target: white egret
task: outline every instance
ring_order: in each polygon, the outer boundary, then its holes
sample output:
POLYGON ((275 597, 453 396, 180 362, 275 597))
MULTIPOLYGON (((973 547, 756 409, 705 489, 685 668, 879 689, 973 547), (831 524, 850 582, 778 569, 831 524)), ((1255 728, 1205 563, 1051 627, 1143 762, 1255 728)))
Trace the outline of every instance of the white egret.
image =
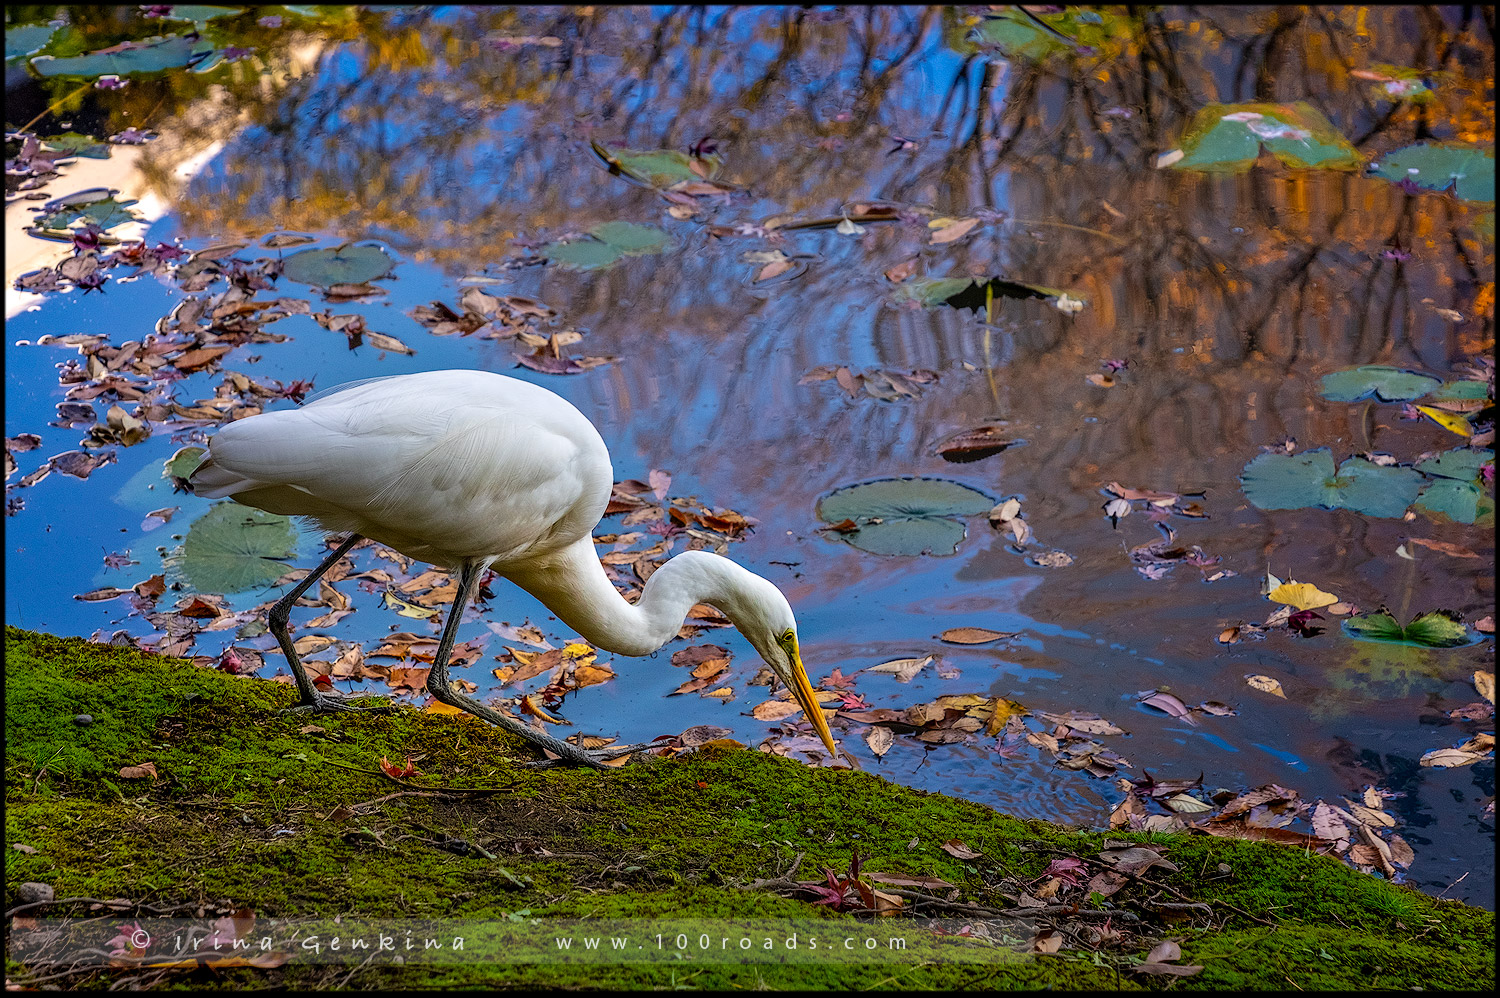
POLYGON ((354 709, 315 690, 288 635, 288 617, 295 602, 363 536, 410 556, 458 572, 458 585, 426 686, 431 695, 521 736, 571 762, 598 765, 589 754, 455 691, 448 681, 448 661, 462 615, 483 571, 489 567, 536 597, 563 622, 596 647, 631 657, 652 653, 676 636, 689 608, 701 601, 722 610, 791 692, 832 754, 837 750, 801 662, 792 607, 774 584, 721 556, 699 551, 680 552, 650 576, 637 603, 631 604, 609 583, 591 537, 606 508, 614 479, 607 448, 593 424, 569 402, 542 387, 498 374, 471 370, 447 370, 354 381, 310 396, 298 409, 261 413, 221 427, 190 480, 195 495, 232 500, 274 513, 308 518, 326 531, 350 535, 271 609, 268 622, 290 665, 302 700, 295 709, 317 712, 354 709))

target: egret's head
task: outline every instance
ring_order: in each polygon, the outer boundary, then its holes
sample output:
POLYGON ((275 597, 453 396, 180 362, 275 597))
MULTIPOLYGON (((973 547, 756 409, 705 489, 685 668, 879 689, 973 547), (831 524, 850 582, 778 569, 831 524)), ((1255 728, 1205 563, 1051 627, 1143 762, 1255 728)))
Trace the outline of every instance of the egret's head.
POLYGON ((788 688, 830 753, 838 756, 832 736, 818 700, 815 695, 800 656, 795 619, 788 601, 775 584, 746 572, 757 584, 752 584, 744 604, 729 613, 739 629, 777 676, 788 688))

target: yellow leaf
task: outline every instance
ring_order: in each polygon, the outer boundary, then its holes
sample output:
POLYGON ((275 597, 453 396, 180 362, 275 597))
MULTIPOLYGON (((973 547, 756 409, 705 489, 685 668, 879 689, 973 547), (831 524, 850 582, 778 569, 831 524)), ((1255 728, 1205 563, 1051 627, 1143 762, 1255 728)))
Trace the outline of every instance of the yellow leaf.
POLYGON ((565 645, 563 649, 564 655, 582 664, 591 664, 595 657, 595 652, 592 646, 583 642, 573 642, 565 645))
POLYGON ((1023 715, 1028 711, 1024 706, 1015 701, 1004 698, 997 698, 993 711, 985 726, 985 735, 994 736, 998 734, 1012 716, 1023 715))
POLYGON ((1016 636, 1011 632, 1001 632, 979 627, 959 627, 947 629, 937 636, 945 642, 959 644, 982 644, 1016 636))
POLYGON ((584 663, 580 663, 574 672, 574 680, 579 688, 585 687, 602 683, 614 678, 615 674, 611 668, 584 663))
POLYGON ((423 607, 405 600, 388 589, 383 592, 381 604, 383 608, 392 609, 401 615, 419 619, 427 619, 436 616, 440 611, 436 608, 423 607))
POLYGON ((1462 415, 1450 413, 1433 407, 1417 405, 1416 409, 1436 422, 1441 426, 1458 435, 1468 437, 1473 435, 1473 429, 1468 420, 1462 415))
POLYGON ((1485 700, 1494 705, 1495 687, 1495 676, 1494 672, 1476 671, 1473 676, 1475 688, 1485 700))
POLYGON ((1247 684, 1253 688, 1285 699, 1285 694, 1279 682, 1273 678, 1262 675, 1251 675, 1246 677, 1247 684))
POLYGON ((1268 596, 1272 601, 1292 606, 1298 610, 1310 610, 1338 603, 1338 597, 1320 590, 1312 584, 1289 581, 1272 590, 1268 596))
POLYGON ((945 225, 935 228, 930 238, 930 244, 942 244, 955 241, 974 229, 981 221, 976 218, 968 218, 951 221, 945 225))
POLYGON ((466 710, 439 701, 434 700, 424 708, 424 712, 437 715, 447 715, 470 716, 466 710))

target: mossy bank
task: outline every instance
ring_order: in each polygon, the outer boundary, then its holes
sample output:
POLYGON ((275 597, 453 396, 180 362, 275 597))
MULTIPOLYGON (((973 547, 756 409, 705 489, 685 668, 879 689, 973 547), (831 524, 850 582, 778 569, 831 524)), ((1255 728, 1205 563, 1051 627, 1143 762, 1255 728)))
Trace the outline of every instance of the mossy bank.
MULTIPOLYGON (((131 976, 136 987, 461 987, 963 989, 980 988, 1492 988, 1493 914, 1372 879, 1329 859, 1285 847, 1213 837, 1081 833, 1011 818, 974 803, 900 787, 865 773, 814 769, 751 751, 715 749, 598 772, 525 768, 530 748, 472 719, 405 711, 308 717, 278 713, 295 698, 282 684, 226 676, 178 661, 10 628, 6 634, 7 908, 28 903, 40 882, 58 899, 125 899, 137 914, 169 911, 210 921, 222 913, 249 909, 262 919, 304 916, 442 920, 545 929, 578 921, 630 919, 633 926, 814 920, 836 939, 870 928, 909 938, 922 956, 789 957, 758 963, 689 948, 660 961, 520 962, 493 954, 427 964, 362 957, 342 966, 293 960, 83 970, 7 957, 11 982, 94 988, 131 976), (1056 953, 1008 955, 964 939, 949 950, 910 913, 883 918, 844 914, 751 882, 781 878, 802 853, 795 880, 823 881, 825 868, 843 875, 857 849, 864 871, 945 881, 958 889, 907 891, 944 904, 907 899, 907 912, 967 918, 982 934, 1030 939, 1051 924, 1062 941, 1056 953), (1152 844, 1176 867, 1152 867, 1104 902, 1069 888, 1038 918, 1008 922, 981 913, 1015 907, 1015 884, 1040 881, 1058 856, 1095 860, 1108 837, 1152 844), (1183 964, 1204 968, 1190 977, 1136 972, 1155 942, 1180 940, 1183 964), (382 757, 402 765, 409 756, 421 773, 396 781, 381 772, 382 757), (961 860, 941 847, 956 839, 981 855, 961 860), (944 959, 961 949, 989 951, 982 963, 944 959), (156 774, 124 779, 121 768, 148 765, 156 774)), ((90 915, 89 901, 25 907, 22 919, 90 915)))

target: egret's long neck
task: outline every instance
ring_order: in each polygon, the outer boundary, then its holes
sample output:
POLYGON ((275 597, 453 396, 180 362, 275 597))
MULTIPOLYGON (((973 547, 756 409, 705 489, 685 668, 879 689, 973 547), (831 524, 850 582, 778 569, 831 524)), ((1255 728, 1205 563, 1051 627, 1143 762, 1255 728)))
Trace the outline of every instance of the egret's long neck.
POLYGON ((650 576, 640 599, 633 605, 626 601, 607 578, 591 537, 586 536, 542 560, 517 569, 496 565, 496 569, 534 596, 586 640, 601 649, 632 656, 651 654, 674 637, 693 604, 706 601, 735 619, 745 581, 740 577, 753 575, 727 559, 702 552, 686 552, 671 559, 650 576))

